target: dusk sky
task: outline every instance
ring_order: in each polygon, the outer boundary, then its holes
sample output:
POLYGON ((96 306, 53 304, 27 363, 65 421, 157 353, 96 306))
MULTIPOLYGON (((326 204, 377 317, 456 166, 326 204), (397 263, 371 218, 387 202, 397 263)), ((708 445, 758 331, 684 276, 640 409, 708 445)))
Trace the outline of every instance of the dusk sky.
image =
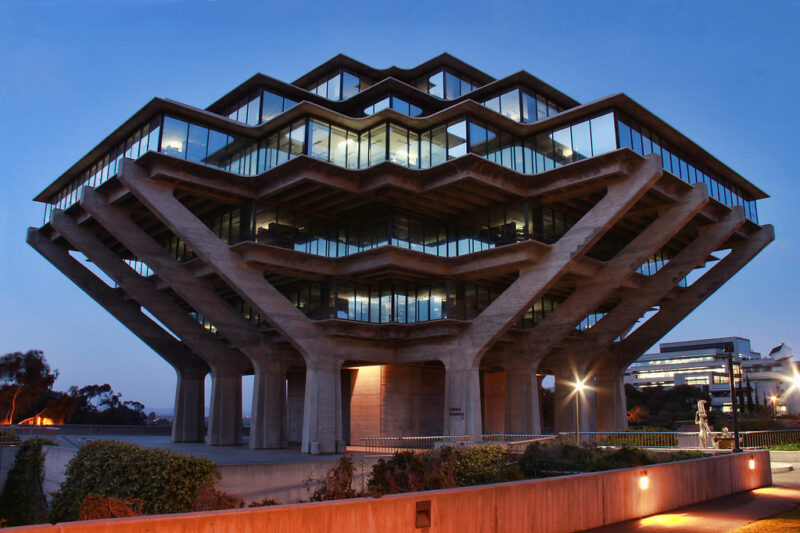
MULTIPOLYGON (((742 1, 521 2, 464 0, 457 2, 292 2, 148 0, 3 0, 0 4, 0 175, 3 191, 0 215, 0 354, 39 348, 60 375, 55 388, 108 382, 128 400, 142 401, 148 410, 172 407, 176 374, 161 359, 25 243, 26 228, 42 224, 43 206, 31 199, 155 95, 204 108, 258 71, 289 83, 340 52, 375 67, 413 67, 445 51, 499 79, 523 69, 583 103, 622 91, 772 196, 758 203, 760 222, 774 224, 777 240, 662 340, 673 341, 736 335, 752 339, 753 349, 765 353, 783 341, 800 352, 798 281, 800 223, 795 217, 798 202, 798 100, 800 96, 800 2, 776 1, 762 4, 742 1)), ((249 408, 252 379, 246 379, 244 390, 249 408)))

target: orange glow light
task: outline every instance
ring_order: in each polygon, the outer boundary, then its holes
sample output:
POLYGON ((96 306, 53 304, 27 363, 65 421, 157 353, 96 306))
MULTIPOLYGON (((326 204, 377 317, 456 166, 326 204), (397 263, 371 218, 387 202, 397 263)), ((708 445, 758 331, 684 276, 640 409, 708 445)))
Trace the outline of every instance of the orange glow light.
POLYGON ((642 490, 647 490, 649 485, 649 481, 648 476, 646 471, 645 471, 641 473, 640 478, 640 482, 639 482, 641 491, 642 490))

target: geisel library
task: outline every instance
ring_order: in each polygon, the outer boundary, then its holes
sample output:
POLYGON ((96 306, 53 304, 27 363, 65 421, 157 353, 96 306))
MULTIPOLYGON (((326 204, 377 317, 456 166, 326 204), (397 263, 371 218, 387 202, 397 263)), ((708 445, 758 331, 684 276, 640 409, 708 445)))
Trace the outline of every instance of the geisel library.
POLYGON ((299 442, 304 453, 333 453, 365 436, 425 435, 536 434, 541 432, 540 386, 543 375, 555 375, 555 431, 568 431, 576 424, 572 384, 587 377, 594 390, 584 396, 583 429, 618 430, 626 426, 623 375, 627 367, 761 251, 774 237, 772 226, 758 224, 756 201, 766 194, 623 93, 582 105, 524 71, 498 80, 446 54, 411 69, 376 69, 340 55, 289 84, 259 73, 204 110, 156 97, 34 198, 46 205, 43 227, 28 230, 28 243, 176 369, 177 379, 173 440, 228 445, 242 442, 242 375, 255 375, 249 446, 272 449, 299 442), (204 427, 204 379, 210 373, 212 383, 207 433, 204 427), (699 267, 705 269, 691 285, 686 276, 699 267))

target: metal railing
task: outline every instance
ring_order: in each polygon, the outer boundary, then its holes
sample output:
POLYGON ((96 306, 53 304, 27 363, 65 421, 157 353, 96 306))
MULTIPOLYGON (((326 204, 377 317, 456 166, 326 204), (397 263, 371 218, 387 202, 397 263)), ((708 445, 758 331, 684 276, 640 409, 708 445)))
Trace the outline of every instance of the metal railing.
POLYGON ((470 446, 482 444, 501 444, 513 449, 522 447, 522 451, 531 442, 555 438, 553 435, 509 434, 488 434, 484 435, 426 436, 362 437, 362 446, 367 454, 383 454, 387 455, 402 451, 421 451, 433 449, 443 445, 456 446, 470 446))
MULTIPOLYGON (((481 435, 362 437, 361 442, 365 452, 371 454, 387 455, 400 451, 422 451, 436 448, 443 445, 460 446, 471 446, 483 444, 500 444, 506 447, 510 453, 522 453, 529 444, 557 438, 575 442, 575 432, 564 432, 557 435, 539 434, 534 435, 512 434, 493 434, 481 435)), ((629 431, 625 432, 581 432, 581 443, 592 443, 602 446, 626 446, 646 448, 699 448, 698 432, 648 432, 629 431)), ((800 443, 800 430, 771 430, 767 431, 740 431, 741 448, 766 448, 773 445, 791 443, 800 443)), ((713 441, 722 436, 722 432, 712 432, 713 441)), ((727 437, 732 438, 732 434, 728 432, 727 437)))

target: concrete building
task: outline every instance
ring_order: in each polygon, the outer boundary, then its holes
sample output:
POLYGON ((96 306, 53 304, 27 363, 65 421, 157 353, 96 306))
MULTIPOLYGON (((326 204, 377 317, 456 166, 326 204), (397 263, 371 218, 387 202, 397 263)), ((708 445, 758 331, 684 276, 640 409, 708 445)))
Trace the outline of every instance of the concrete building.
POLYGON ((762 405, 770 405, 774 396, 776 415, 800 414, 800 381, 794 380, 798 375, 791 348, 783 344, 772 349, 767 357, 751 350, 750 340, 739 337, 726 337, 659 344, 659 352, 641 355, 626 371, 624 381, 638 388, 659 386, 666 387, 685 385, 703 387, 710 395, 712 407, 726 412, 731 410, 730 389, 726 356, 731 352, 734 365, 734 384, 741 400, 747 396, 747 386, 753 402, 762 405))
POLYGON ((412 69, 376 69, 339 55, 290 84, 259 73, 205 109, 154 98, 35 198, 45 204, 44 226, 30 229, 27 242, 174 367, 178 377, 173 438, 183 442, 202 439, 203 379, 209 372, 213 384, 206 442, 233 445, 240 441, 242 374, 254 374, 250 446, 280 447, 297 440, 305 453, 334 452, 363 435, 422 434, 538 433, 541 429, 539 386, 544 373, 556 376, 556 430, 568 429, 575 421, 569 402, 574 379, 590 377, 597 391, 583 398, 587 422, 601 430, 625 427, 623 373, 630 364, 773 240, 772 226, 759 226, 756 202, 766 194, 623 93, 581 104, 524 71, 498 80, 445 53, 412 69), (724 248, 732 251, 689 287, 680 281, 724 248), (110 286, 87 267, 84 257, 114 281, 110 286), (630 335, 624 335, 647 311, 658 311, 630 335))

